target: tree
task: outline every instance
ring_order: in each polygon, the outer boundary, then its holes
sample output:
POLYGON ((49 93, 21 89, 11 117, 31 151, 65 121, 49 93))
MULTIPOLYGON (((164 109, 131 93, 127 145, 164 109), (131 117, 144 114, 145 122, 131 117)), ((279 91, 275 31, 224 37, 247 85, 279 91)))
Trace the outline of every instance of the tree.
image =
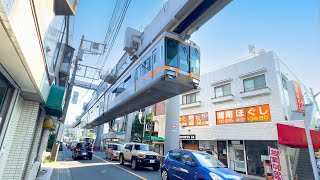
MULTIPOLYGON (((144 113, 141 120, 141 124, 138 117, 138 114, 136 114, 135 119, 132 125, 131 137, 131 141, 136 142, 141 142, 143 137, 142 138, 143 132, 143 127, 144 117, 145 119, 144 113)), ((148 113, 146 116, 146 124, 151 122, 153 114, 152 113, 148 113)))
POLYGON ((95 133, 90 132, 88 135, 89 138, 94 138, 95 137, 95 133))

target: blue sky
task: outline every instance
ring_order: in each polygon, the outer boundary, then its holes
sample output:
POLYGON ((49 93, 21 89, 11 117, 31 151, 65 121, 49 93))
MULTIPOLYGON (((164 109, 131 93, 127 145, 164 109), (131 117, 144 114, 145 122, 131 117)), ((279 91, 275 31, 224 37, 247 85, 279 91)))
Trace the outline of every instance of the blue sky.
MULTIPOLYGON (((298 77, 307 87, 313 87, 316 92, 320 91, 320 85, 319 81, 320 73, 318 69, 320 68, 320 30, 319 1, 315 0, 301 1, 303 0, 235 0, 192 35, 191 40, 198 44, 201 49, 201 74, 243 58, 249 56, 248 47, 249 44, 254 44, 257 50, 262 49, 269 51, 274 51, 280 58, 298 77)), ((74 47, 78 48, 82 34, 85 35, 86 39, 99 42, 103 42, 108 24, 109 23, 116 0, 100 0, 90 1, 80 0, 75 18, 73 39, 74 47)), ((164 0, 132 0, 115 44, 107 62, 106 68, 112 68, 122 55, 123 41, 125 28, 129 26, 141 30, 152 21, 155 16, 162 7, 164 0)), ((68 113, 67 121, 73 121, 75 114, 81 114, 82 101, 88 101, 92 92, 87 93, 83 99, 84 91, 77 88, 74 89, 80 92, 80 102, 76 105, 71 105, 72 113, 68 113)), ((98 57, 89 57, 82 63, 93 65, 97 61, 98 57)))

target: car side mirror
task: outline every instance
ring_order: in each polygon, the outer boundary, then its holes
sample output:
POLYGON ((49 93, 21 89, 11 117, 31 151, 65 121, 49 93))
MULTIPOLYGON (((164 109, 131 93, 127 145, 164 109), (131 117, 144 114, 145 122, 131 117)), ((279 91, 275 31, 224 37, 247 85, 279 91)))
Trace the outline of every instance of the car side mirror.
POLYGON ((194 167, 195 165, 195 163, 190 161, 188 161, 184 163, 186 164, 186 165, 194 167))

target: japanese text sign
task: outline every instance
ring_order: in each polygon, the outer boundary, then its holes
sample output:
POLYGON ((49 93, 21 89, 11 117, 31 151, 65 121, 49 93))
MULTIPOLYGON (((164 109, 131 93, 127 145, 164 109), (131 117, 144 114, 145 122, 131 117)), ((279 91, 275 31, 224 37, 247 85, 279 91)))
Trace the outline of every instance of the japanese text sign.
POLYGON ((269 105, 261 105, 259 106, 255 106, 243 108, 233 109, 230 110, 216 111, 216 123, 219 124, 228 124, 241 123, 252 122, 271 121, 271 117, 269 105))
POLYGON ((296 97, 297 109, 296 111, 301 112, 305 112, 304 98, 302 94, 301 85, 297 82, 293 81, 293 86, 294 92, 296 97))
POLYGON ((209 125, 208 116, 208 112, 203 113, 195 114, 190 115, 180 116, 180 124, 183 126, 207 126, 209 125))
POLYGON ((272 169, 273 177, 274 180, 282 180, 281 169, 280 160, 279 156, 280 158, 280 151, 276 149, 272 148, 269 148, 269 153, 271 165, 272 169))
POLYGON ((270 110, 269 105, 264 105, 260 106, 248 107, 246 109, 247 121, 250 122, 268 121, 272 120, 271 119, 270 110))

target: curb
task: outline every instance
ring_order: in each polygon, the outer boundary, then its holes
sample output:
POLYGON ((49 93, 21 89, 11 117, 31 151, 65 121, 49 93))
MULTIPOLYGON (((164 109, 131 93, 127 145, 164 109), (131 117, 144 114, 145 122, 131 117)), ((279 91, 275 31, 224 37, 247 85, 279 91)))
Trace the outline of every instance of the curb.
POLYGON ((50 180, 53 172, 53 168, 51 167, 44 167, 38 172, 41 173, 42 171, 46 171, 45 173, 40 175, 41 176, 36 177, 36 180, 50 180))

